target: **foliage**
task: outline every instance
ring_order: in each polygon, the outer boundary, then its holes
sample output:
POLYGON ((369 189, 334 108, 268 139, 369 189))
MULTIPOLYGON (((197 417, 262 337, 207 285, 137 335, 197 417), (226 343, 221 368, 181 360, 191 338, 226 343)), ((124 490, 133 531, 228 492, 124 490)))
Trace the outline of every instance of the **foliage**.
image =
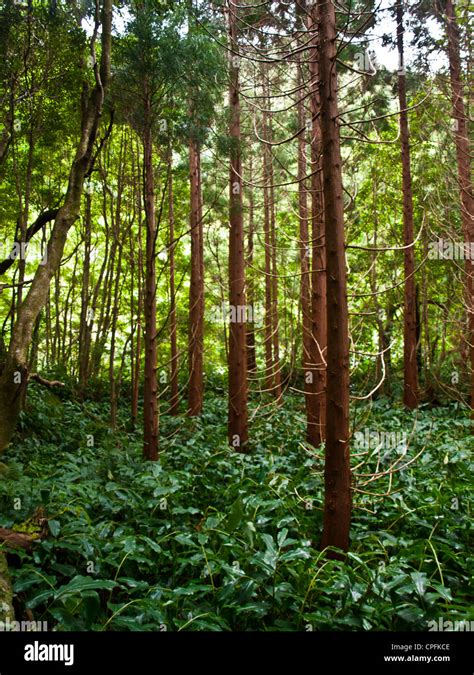
MULTIPOLYGON (((8 457, 9 480, 0 480, 0 501, 6 527, 22 522, 42 503, 49 517, 50 536, 29 554, 21 553, 21 566, 11 569, 18 606, 30 608, 37 620, 47 621, 54 630, 359 630, 424 630, 431 619, 470 620, 474 560, 469 550, 472 510, 467 440, 468 419, 459 405, 420 410, 407 460, 426 446, 419 459, 395 475, 390 495, 376 498, 357 492, 352 534, 352 549, 344 562, 328 560, 317 546, 322 524, 322 454, 302 446, 304 419, 299 398, 288 396, 285 405, 258 419, 252 431, 253 455, 234 454, 227 447, 222 398, 210 393, 201 419, 162 417, 161 462, 142 463, 140 433, 109 433, 107 406, 99 402, 79 403, 32 390, 29 409, 16 442, 8 457)), ((372 405, 372 428, 410 429, 415 417, 382 398, 372 405)), ((353 409, 358 426, 366 422, 367 408, 353 409)))

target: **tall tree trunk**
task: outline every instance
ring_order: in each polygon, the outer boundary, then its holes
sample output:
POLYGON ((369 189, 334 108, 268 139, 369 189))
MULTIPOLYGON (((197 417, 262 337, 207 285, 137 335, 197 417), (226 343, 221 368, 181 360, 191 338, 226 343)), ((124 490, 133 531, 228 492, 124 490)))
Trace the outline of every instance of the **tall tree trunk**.
MULTIPOLYGON (((301 132, 298 141, 298 201, 301 279, 300 288, 300 299, 302 319, 302 344, 303 348, 302 363, 304 377, 305 399, 307 423, 307 440, 312 443, 312 433, 314 429, 314 421, 316 417, 315 408, 316 399, 313 393, 312 383, 315 375, 311 369, 311 295, 309 262, 310 258, 309 235, 308 192, 305 178, 307 171, 305 132, 301 132)), ((306 129, 306 119, 304 103, 304 94, 300 90, 298 104, 298 113, 299 129, 306 129)), ((298 78, 297 83, 300 88, 304 81, 301 62, 298 66, 298 78)))
POLYGON ((372 206, 373 204, 372 216, 374 224, 373 245, 374 249, 371 254, 371 271, 369 279, 373 300, 374 309, 378 335, 378 348, 381 355, 377 357, 376 364, 376 383, 379 383, 385 368, 385 377, 380 389, 380 393, 388 395, 390 392, 390 377, 389 348, 390 346, 383 319, 383 310, 379 300, 378 289, 377 262, 378 228, 379 227, 377 205, 377 197, 378 187, 375 170, 372 167, 372 206))
MULTIPOLYGON (((474 197, 470 161, 470 143, 468 135, 468 121, 464 104, 459 38, 459 30, 453 0, 446 0, 446 28, 448 40, 448 53, 450 73, 452 108, 452 113, 455 124, 455 139, 457 159, 458 181, 460 193, 461 209, 461 217, 464 239, 468 246, 474 241, 474 197)), ((471 412, 474 420, 474 261, 468 255, 465 264, 467 280, 466 285, 466 301, 468 313, 468 329, 467 342, 469 346, 471 369, 471 412)))
POLYGON ((145 122, 143 140, 144 159, 143 163, 144 181, 144 201, 146 224, 146 255, 145 300, 144 310, 145 318, 145 334, 144 338, 145 350, 144 379, 144 458, 153 461, 158 460, 158 430, 159 420, 156 340, 157 336, 156 315, 156 240, 157 234, 155 204, 152 127, 152 102, 150 94, 145 87, 145 122))
POLYGON ((406 93, 406 79, 404 65, 404 46, 403 5, 401 1, 396 4, 397 26, 397 44, 399 59, 398 82, 398 90, 400 113, 400 133, 402 160, 403 203, 404 251, 404 394, 403 398, 405 406, 411 409, 418 407, 417 331, 415 273, 413 205, 408 119, 406 93))
MULTIPOLYGON (((273 162, 270 152, 270 181, 269 192, 271 257, 271 299, 273 347, 273 376, 274 396, 280 404, 282 398, 281 368, 280 363, 280 333, 278 303, 278 279, 277 256, 276 221, 275 207, 274 180, 273 162)), ((270 128, 270 138, 271 136, 271 125, 270 128)))
POLYGON ((169 154, 169 164, 170 168, 169 175, 168 204, 169 234, 169 279, 170 301, 170 341, 171 363, 171 375, 170 384, 171 390, 170 415, 177 415, 179 412, 179 389, 178 376, 179 364, 178 360, 177 327, 176 292, 175 285, 175 231, 174 208, 173 176, 172 157, 172 150, 170 143, 169 154))
POLYGON ((94 145, 102 112, 105 92, 109 81, 110 68, 112 11, 112 0, 103 0, 101 15, 102 33, 102 45, 100 66, 95 67, 96 82, 84 105, 81 128, 81 135, 69 176, 67 193, 63 204, 56 217, 48 245, 46 264, 38 266, 28 293, 20 308, 19 313, 14 325, 8 353, 0 378, 0 452, 8 445, 13 434, 21 407, 20 402, 28 380, 27 365, 28 350, 32 337, 32 332, 37 318, 47 299, 51 280, 59 268, 69 230, 79 214, 85 176, 91 164, 94 145))
MULTIPOLYGON (((264 183, 263 190, 264 212, 264 261, 265 283, 265 314, 264 337, 265 367, 265 388, 269 394, 274 394, 274 387, 273 340, 274 320, 272 301, 273 294, 272 273, 272 254, 271 249, 272 243, 270 201, 270 191, 271 171, 270 167, 272 160, 270 146, 264 143, 263 152, 263 177, 264 183)), ((267 116, 268 101, 266 89, 265 73, 263 70, 264 108, 262 115, 262 129, 264 141, 270 142, 269 128, 267 116)))
POLYGON ((264 340, 266 361, 266 389, 279 401, 282 395, 279 350, 278 298, 278 284, 276 246, 276 234, 273 159, 270 143, 272 139, 272 124, 268 110, 270 106, 268 74, 264 68, 262 71, 264 99, 264 109, 262 115, 263 138, 265 142, 263 151, 264 155, 264 227, 265 249, 265 336, 264 340))
MULTIPOLYGON (((255 285, 254 272, 252 268, 254 260, 254 245, 255 223, 254 197, 252 188, 249 188, 248 217, 247 259, 247 265, 248 269, 247 278, 247 288, 248 304, 251 321, 248 322, 246 334, 247 360, 248 372, 253 373, 257 370, 256 355, 255 324, 255 285)), ((250 164, 249 168, 250 180, 252 183, 253 169, 252 158, 250 158, 250 164)))
MULTIPOLYGON (((123 287, 122 270, 123 249, 126 235, 121 233, 122 223, 122 202, 125 177, 124 178, 125 166, 124 162, 125 140, 125 135, 122 133, 118 160, 119 162, 117 186, 117 194, 115 206, 115 214, 113 214, 113 236, 119 250, 118 257, 117 266, 114 272, 114 283, 110 337, 109 373, 110 395, 110 417, 111 427, 115 429, 117 415, 119 384, 118 386, 115 362, 116 350, 116 337, 119 313, 121 301, 121 288, 123 287)), ((112 214, 113 212, 113 201, 112 203, 112 214)))
MULTIPOLYGON (((132 312, 136 317, 136 339, 135 346, 132 350, 133 369, 131 399, 131 423, 132 429, 135 429, 138 416, 139 389, 141 368, 142 313, 143 311, 143 271, 142 248, 142 203, 141 190, 137 184, 140 180, 141 171, 140 162, 140 152, 137 147, 136 160, 136 170, 134 173, 134 191, 136 185, 136 192, 134 196, 134 201, 138 215, 137 236, 137 258, 132 252, 132 272, 135 268, 136 261, 136 273, 138 292, 136 307, 132 296, 132 312)), ((134 252, 134 246, 131 241, 131 251, 134 252)))
POLYGON ((90 194, 86 194, 86 210, 84 222, 84 255, 81 294, 81 308, 79 330, 79 385, 82 392, 86 389, 88 378, 92 324, 91 310, 89 305, 90 299, 90 292, 89 288, 90 280, 91 231, 92 227, 91 217, 92 199, 90 194))
POLYGON ((230 229, 229 234, 229 303, 232 312, 230 326, 228 367, 229 373, 229 393, 228 432, 229 444, 237 451, 243 452, 247 450, 248 436, 247 386, 246 323, 245 270, 245 252, 243 218, 241 145, 240 106, 240 97, 237 27, 237 5, 233 4, 227 9, 230 53, 230 88, 229 92, 230 120, 229 132, 231 144, 229 194, 230 205, 229 212, 230 229))
POLYGON ((201 414, 203 402, 203 344, 204 322, 204 304, 203 251, 202 199, 201 194, 200 151, 197 140, 191 139, 189 145, 190 180, 191 194, 190 228, 191 232, 191 277, 189 303, 189 390, 188 413, 191 417, 201 414))
MULTIPOLYGON (((35 145, 34 140, 34 129, 30 127, 28 138, 29 147, 25 182, 24 199, 20 196, 20 204, 22 204, 20 211, 20 241, 23 246, 27 241, 27 235, 30 206, 30 199, 32 178, 34 150, 35 145)), ((19 260, 18 268, 19 274, 18 281, 19 285, 18 287, 17 302, 19 308, 23 299, 23 283, 25 278, 26 262, 25 257, 22 255, 19 260)))
POLYGON ((336 18, 333 0, 318 0, 320 49, 319 48, 320 108, 323 152, 324 214, 327 266, 327 398, 326 421, 324 521, 321 547, 333 546, 346 551, 349 546, 351 507, 351 481, 349 443, 349 344, 343 194, 337 91, 336 56, 336 18))
MULTIPOLYGON (((323 182, 322 178, 322 145, 320 112, 321 108, 319 86, 319 72, 318 55, 320 48, 318 38, 314 34, 310 53, 311 95, 312 129, 311 156, 311 192, 312 196, 311 217, 312 260, 311 275, 311 326, 310 359, 312 366, 312 377, 310 383, 312 400, 308 422, 308 440, 317 448, 325 439, 326 395, 326 350, 327 346, 326 297, 326 265, 323 182)), ((310 27, 315 31, 318 21, 318 8, 314 4, 310 17, 310 27)))

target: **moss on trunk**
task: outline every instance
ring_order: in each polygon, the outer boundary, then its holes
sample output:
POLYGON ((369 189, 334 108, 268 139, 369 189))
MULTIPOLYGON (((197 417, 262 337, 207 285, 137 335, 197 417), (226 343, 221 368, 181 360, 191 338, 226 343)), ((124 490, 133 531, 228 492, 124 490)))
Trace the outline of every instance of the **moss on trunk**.
POLYGON ((15 620, 12 604, 12 597, 13 597, 7 563, 4 554, 0 552, 0 621, 3 622, 15 620))

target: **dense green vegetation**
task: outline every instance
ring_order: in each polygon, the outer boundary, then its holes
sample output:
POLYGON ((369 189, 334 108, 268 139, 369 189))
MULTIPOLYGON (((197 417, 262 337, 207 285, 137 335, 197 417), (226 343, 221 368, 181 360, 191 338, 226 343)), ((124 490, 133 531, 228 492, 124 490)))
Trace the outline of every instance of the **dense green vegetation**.
MULTIPOLYGON (((384 398, 372 403, 372 429, 392 427, 412 435, 402 466, 424 449, 418 460, 394 474, 389 494, 377 497, 356 492, 350 552, 346 562, 327 560, 317 548, 322 522, 323 454, 301 443, 305 419, 300 398, 290 397, 284 408, 273 408, 254 423, 252 455, 236 455, 227 446, 221 395, 209 394, 204 413, 197 419, 162 417, 162 461, 144 464, 141 458, 141 433, 126 431, 127 410, 120 410, 121 429, 112 434, 107 423, 108 406, 101 399, 81 403, 31 387, 29 407, 16 442, 7 454, 8 474, 0 482, 0 501, 4 522, 11 528, 22 524, 40 504, 45 508, 52 536, 36 545, 33 554, 18 553, 20 562, 12 570, 18 609, 32 608, 36 621, 46 621, 57 630, 358 630, 426 630, 428 621, 442 615, 453 621, 472 619, 472 499, 467 416, 457 404, 408 412, 384 398), (15 510, 14 503, 21 494, 21 506, 15 510)), ((385 477, 364 488, 366 492, 384 494, 389 486, 385 477)), ((375 471, 377 450, 370 450, 360 474, 375 471)), ((360 424, 367 410, 361 406, 352 412, 360 424)))

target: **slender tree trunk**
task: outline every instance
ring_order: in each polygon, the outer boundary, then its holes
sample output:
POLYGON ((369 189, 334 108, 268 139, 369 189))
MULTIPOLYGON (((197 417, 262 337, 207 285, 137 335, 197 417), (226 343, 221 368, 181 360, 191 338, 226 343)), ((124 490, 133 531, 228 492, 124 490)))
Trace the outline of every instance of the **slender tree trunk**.
POLYGON ((145 353, 144 376, 144 459, 156 461, 158 457, 158 412, 157 350, 156 343, 157 332, 156 323, 156 262, 155 257, 157 230, 156 223, 152 132, 151 126, 152 114, 152 103, 150 94, 146 89, 144 98, 145 104, 145 125, 143 137, 144 161, 143 167, 144 175, 144 199, 146 223, 146 267, 145 290, 145 353))
MULTIPOLYGON (((456 17, 455 8, 452 0, 446 0, 446 28, 448 40, 448 53, 450 73, 452 108, 452 113, 455 126, 455 138, 457 161, 458 179, 461 207, 461 220, 465 242, 471 247, 474 240, 474 197, 471 173, 470 150, 470 143, 468 133, 468 120, 465 110, 464 102, 459 39, 459 29, 456 17)), ((465 263, 467 281, 466 286, 466 302, 468 313, 468 329, 467 342, 469 346, 471 369, 471 412, 474 420, 474 260, 467 255, 465 263)))
MULTIPOLYGON (((273 349, 273 378, 274 396, 280 404, 282 398, 281 368, 280 363, 280 334, 278 302, 278 279, 277 256, 276 221, 274 187, 274 175, 272 158, 270 152, 270 185, 269 189, 270 225, 271 257, 271 298, 273 349)), ((271 126, 270 128, 270 137, 271 135, 271 126)))
MULTIPOLYGON (((311 329, 310 358, 312 366, 311 394, 313 398, 308 421, 308 440, 317 448, 325 439, 326 395, 326 350, 327 346, 326 297, 326 262, 325 239, 322 152, 321 124, 320 113, 321 107, 319 85, 319 69, 318 56, 320 47, 316 34, 312 40, 312 47, 310 53, 310 71, 312 80, 311 91, 312 131, 311 154, 311 187, 312 201, 311 220, 312 256, 311 279, 311 329)), ((311 10, 310 25, 314 31, 318 23, 318 9, 315 4, 311 10)))
MULTIPOLYGON (((256 355, 255 324, 255 287, 254 272, 252 268, 254 260, 254 243, 255 225, 254 202, 253 188, 249 188, 248 217, 247 259, 247 265, 248 269, 247 276, 247 286, 248 304, 251 321, 248 322, 246 336, 247 353, 248 369, 249 373, 253 373, 257 370, 256 355)), ((250 157, 250 164, 249 169, 250 179, 252 182, 253 170, 252 159, 250 157)))
MULTIPOLYGON (((311 295, 309 262, 310 262, 308 198, 308 192, 305 178, 307 171, 305 131, 299 135, 298 144, 298 199, 301 279, 300 288, 300 299, 302 319, 302 344, 303 348, 302 363, 304 378, 306 412, 307 422, 307 440, 312 443, 312 434, 316 417, 315 408, 316 399, 313 393, 313 388, 312 384, 314 376, 311 365, 311 295)), ((306 119, 303 92, 299 91, 298 111, 299 129, 306 129, 306 119)), ((299 63, 297 83, 301 88, 303 81, 302 67, 299 63)))
POLYGON ((121 295, 120 284, 122 269, 122 263, 123 247, 119 243, 119 253, 115 279, 114 298, 114 302, 111 329, 111 342, 109 360, 110 405, 110 421, 112 428, 116 427, 118 396, 118 392, 116 372, 115 362, 116 346, 116 335, 121 295))
POLYGON ((87 386, 90 351, 92 322, 89 309, 90 293, 89 289, 90 281, 90 264, 91 242, 91 227, 92 229, 91 217, 92 199, 90 194, 86 194, 86 210, 84 224, 84 255, 81 294, 81 309, 79 329, 79 386, 82 393, 87 386))
POLYGON ((179 369, 177 337, 177 319, 176 300, 175 277, 175 232, 174 209, 173 179, 172 154, 171 145, 170 144, 169 155, 169 161, 170 165, 168 199, 169 211, 168 215, 169 219, 169 277, 170 299, 170 341, 171 363, 171 375, 170 384, 171 390, 170 415, 178 415, 179 411, 179 394, 178 371, 179 369))
MULTIPOLYGON (((141 347, 142 325, 143 299, 143 282, 142 239, 142 204, 140 192, 140 188, 137 186, 134 202, 137 204, 136 209, 138 215, 137 250, 137 257, 133 256, 133 261, 132 270, 135 269, 135 259, 136 261, 136 273, 138 292, 136 307, 132 296, 132 314, 135 310, 136 322, 136 341, 132 356, 134 365, 133 370, 131 400, 131 423, 132 429, 135 429, 138 416, 139 389, 141 366, 141 347)), ((136 171, 134 176, 140 176, 140 153, 137 147, 136 160, 136 171)), ((139 181, 135 179, 134 184, 139 181)), ((133 242, 131 246, 133 251, 133 242)))
MULTIPOLYGON (((274 394, 275 383, 274 378, 273 349, 273 333, 274 329, 273 320, 274 319, 272 301, 273 292, 272 275, 272 254, 271 250, 272 242, 271 229, 270 196, 270 190, 271 172, 270 167, 272 159, 270 147, 265 143, 263 149, 263 165, 264 185, 263 189, 264 211, 264 248, 265 260, 264 264, 265 278, 265 315, 264 338, 265 366, 265 388, 269 394, 274 394)), ((262 115, 262 122, 263 140, 270 142, 269 128, 266 109, 268 108, 268 99, 264 98, 264 109, 262 115)), ((265 73, 263 73, 263 84, 266 97, 265 73)))
POLYGON ((229 241, 229 304, 235 315, 230 323, 229 350, 229 401, 228 432, 229 444, 237 451, 246 452, 248 440, 247 381, 245 269, 245 252, 243 218, 241 145, 239 65, 237 57, 238 51, 237 28, 237 5, 232 5, 228 12, 229 43, 231 51, 230 60, 230 89, 229 93, 230 119, 229 135, 231 140, 229 196, 230 200, 229 217, 230 222, 229 241))
POLYGON ((390 346, 389 339, 383 319, 383 309, 379 299, 378 290, 377 258, 378 234, 379 223, 377 207, 377 199, 378 185, 376 176, 376 172, 373 166, 372 171, 372 216, 374 224, 373 245, 374 250, 371 254, 371 271, 369 279, 373 300, 374 309, 378 335, 378 349, 381 355, 377 357, 376 366, 376 383, 379 383, 382 376, 383 368, 385 369, 385 375, 384 380, 379 390, 380 394, 389 395, 391 390, 391 383, 390 355, 389 350, 390 346))
POLYGON ((110 420, 112 428, 116 427, 118 401, 118 386, 115 362, 116 350, 116 337, 120 305, 121 303, 121 283, 123 288, 122 271, 123 248, 126 236, 121 233, 122 225, 122 200, 124 188, 124 173, 125 169, 124 162, 125 137, 122 133, 119 155, 119 165, 117 187, 117 193, 113 226, 113 236, 119 251, 118 254, 117 266, 114 272, 114 283, 110 337, 109 372, 110 396, 110 420))
POLYGON ((406 79, 404 65, 404 50, 403 37, 404 33, 403 18, 403 5, 401 1, 396 4, 397 20, 397 44, 399 57, 398 90, 400 111, 400 131, 402 162, 403 205, 404 243, 404 275, 405 279, 404 292, 404 405, 413 410, 418 405, 417 334, 415 272, 413 202, 410 157, 410 149, 406 92, 406 79))
POLYGON ((189 390, 188 413, 191 417, 201 414, 203 402, 203 346, 204 324, 204 286, 202 257, 203 253, 202 199, 201 195, 200 150, 197 141, 191 139, 189 145, 191 200, 190 225, 191 233, 191 276, 189 306, 189 390))
MULTIPOLYGON (((30 200, 32 178, 34 150, 34 140, 33 136, 34 132, 33 128, 29 129, 29 143, 27 167, 25 182, 24 203, 21 209, 20 218, 20 241, 23 246, 27 241, 27 236, 30 200)), ((19 281, 17 300, 18 307, 20 307, 23 299, 23 283, 25 278, 26 262, 24 256, 20 256, 18 268, 19 272, 18 283, 19 281)))
MULTIPOLYGON (((112 320, 111 324, 110 339, 109 372, 110 396, 110 421, 112 428, 116 427, 118 399, 118 391, 115 359, 116 361, 116 338, 119 310, 121 302, 121 293, 122 269, 123 245, 120 240, 118 243, 119 251, 116 271, 115 272, 113 301, 112 320)), ((117 238, 119 237, 120 219, 118 218, 116 225, 117 238)))
POLYGON ((351 481, 349 443, 349 348, 343 193, 338 114, 336 60, 336 18, 333 0, 318 0, 320 49, 319 54, 319 64, 322 142, 323 148, 324 214, 327 264, 327 324, 328 330, 327 353, 327 398, 326 421, 324 521, 322 540, 322 547, 333 546, 346 551, 349 546, 351 507, 351 481))

